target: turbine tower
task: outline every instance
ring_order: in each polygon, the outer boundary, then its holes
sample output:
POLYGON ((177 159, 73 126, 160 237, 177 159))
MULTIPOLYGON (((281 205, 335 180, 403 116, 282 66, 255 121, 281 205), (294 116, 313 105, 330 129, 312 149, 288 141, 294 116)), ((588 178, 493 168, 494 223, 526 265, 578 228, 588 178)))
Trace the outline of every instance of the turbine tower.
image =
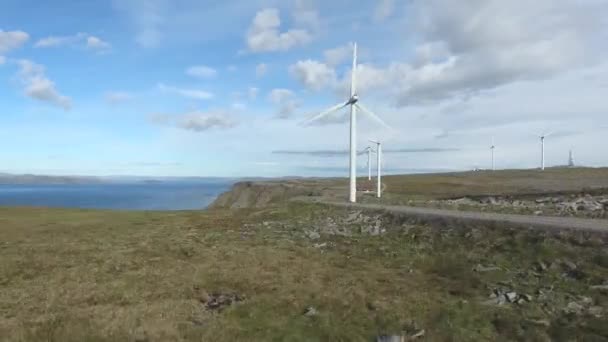
POLYGON ((367 147, 365 151, 367 151, 368 159, 367 158, 368 174, 368 180, 371 181, 371 154, 374 152, 372 148, 371 147, 367 147))
POLYGON ((549 134, 542 133, 544 134, 540 134, 539 136, 541 143, 541 170, 544 171, 545 169, 545 139, 554 133, 547 133, 549 134))
POLYGON ((575 166, 575 163, 573 155, 573 151, 571 150, 570 149, 569 154, 568 166, 572 168, 573 167, 575 166))
POLYGON ((381 182, 381 172, 382 152, 382 146, 380 141, 368 140, 372 143, 376 144, 377 146, 376 153, 377 151, 377 198, 381 198, 382 193, 381 182))
POLYGON ((351 81, 350 98, 345 103, 341 103, 326 110, 304 121, 302 124, 306 125, 350 105, 350 157, 349 161, 350 167, 349 175, 350 179, 349 192, 349 200, 352 204, 356 202, 356 170, 357 148, 357 136, 356 132, 357 126, 357 110, 361 110, 365 114, 381 125, 389 129, 391 128, 375 114, 366 108, 359 102, 359 98, 357 92, 357 44, 353 43, 353 59, 351 77, 351 81))
POLYGON ((495 147, 496 147, 494 143, 494 137, 492 137, 492 141, 490 149, 491 149, 491 161, 492 171, 495 171, 495 147))

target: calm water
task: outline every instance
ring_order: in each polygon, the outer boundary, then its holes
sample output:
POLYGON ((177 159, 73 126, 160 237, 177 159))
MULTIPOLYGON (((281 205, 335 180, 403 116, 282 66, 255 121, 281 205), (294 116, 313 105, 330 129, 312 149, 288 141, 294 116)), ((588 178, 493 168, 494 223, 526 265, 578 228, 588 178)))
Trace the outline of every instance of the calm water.
POLYGON ((144 183, 120 184, 49 185, 0 185, 0 206, 28 206, 101 209, 128 210, 182 210, 201 209, 206 207, 221 193, 229 189, 232 183, 227 181, 223 182, 214 181, 207 183, 168 182, 149 184, 144 183))

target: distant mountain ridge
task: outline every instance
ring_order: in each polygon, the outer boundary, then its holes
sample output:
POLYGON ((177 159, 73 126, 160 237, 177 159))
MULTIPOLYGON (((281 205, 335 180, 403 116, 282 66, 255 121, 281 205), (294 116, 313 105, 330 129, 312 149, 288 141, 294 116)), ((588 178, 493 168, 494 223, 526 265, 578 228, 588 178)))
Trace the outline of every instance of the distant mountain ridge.
POLYGON ((16 174, 0 173, 0 184, 95 184, 104 182, 100 178, 89 176, 52 176, 44 175, 24 174, 18 175, 16 174))

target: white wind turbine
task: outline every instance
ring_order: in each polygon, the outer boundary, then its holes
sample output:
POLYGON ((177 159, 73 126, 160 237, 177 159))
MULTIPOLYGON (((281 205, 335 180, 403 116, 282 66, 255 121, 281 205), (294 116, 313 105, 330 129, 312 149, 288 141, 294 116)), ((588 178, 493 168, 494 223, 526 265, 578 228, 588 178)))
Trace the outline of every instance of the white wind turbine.
POLYGON ((496 147, 494 141, 494 137, 492 137, 492 141, 490 149, 491 149, 491 161, 492 171, 495 171, 495 149, 496 147))
POLYGON ((356 176, 357 138, 356 132, 357 124, 357 108, 366 114, 375 121, 390 129, 390 127, 385 123, 375 114, 361 105, 357 92, 357 44, 354 42, 353 49, 353 59, 351 77, 351 88, 350 97, 347 102, 336 105, 304 121, 303 124, 307 124, 326 116, 345 107, 350 106, 350 168, 349 175, 350 179, 349 194, 349 200, 352 204, 356 202, 356 176))
POLYGON ((540 138, 541 144, 541 170, 544 171, 545 169, 545 139, 553 134, 553 132, 548 134, 544 133, 537 136, 540 138))
POLYGON ((377 198, 381 198, 382 193, 381 182, 381 172, 382 152, 382 146, 380 141, 368 140, 372 143, 376 144, 377 146, 376 150, 377 156, 377 198))
POLYGON ((371 147, 367 147, 365 150, 367 153, 367 157, 368 157, 367 161, 368 171, 368 180, 371 181, 371 157, 372 153, 374 153, 373 149, 371 147))

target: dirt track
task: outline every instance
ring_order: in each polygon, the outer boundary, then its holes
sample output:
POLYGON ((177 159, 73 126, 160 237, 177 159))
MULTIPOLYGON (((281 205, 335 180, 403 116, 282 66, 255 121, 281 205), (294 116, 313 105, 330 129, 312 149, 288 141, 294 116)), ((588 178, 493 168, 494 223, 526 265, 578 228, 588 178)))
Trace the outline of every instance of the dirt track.
POLYGON ((329 201, 319 201, 323 203, 337 206, 362 209, 385 210, 394 213, 408 215, 423 218, 445 218, 466 221, 488 222, 495 223, 507 223, 519 226, 533 228, 567 229, 582 230, 586 231, 608 233, 608 220, 602 220, 562 217, 533 216, 523 215, 474 212, 403 206, 375 204, 358 204, 344 203, 329 201))

